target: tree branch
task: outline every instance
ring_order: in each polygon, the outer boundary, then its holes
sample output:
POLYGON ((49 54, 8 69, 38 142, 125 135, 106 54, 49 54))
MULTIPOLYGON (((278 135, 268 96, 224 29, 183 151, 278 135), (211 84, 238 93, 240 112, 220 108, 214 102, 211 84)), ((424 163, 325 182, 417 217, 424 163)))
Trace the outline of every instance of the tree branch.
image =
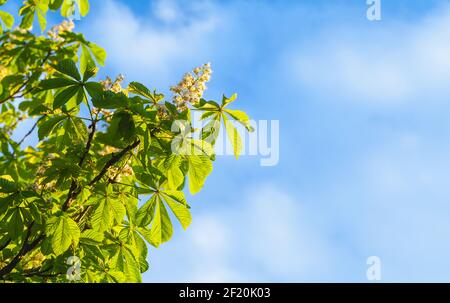
POLYGON ((106 173, 108 169, 116 163, 128 152, 136 147, 140 144, 140 140, 138 139, 132 144, 123 149, 122 151, 114 155, 105 165, 101 171, 89 184, 89 187, 93 185, 101 179, 106 173))
POLYGON ((34 220, 28 227, 28 230, 26 235, 21 249, 20 250, 8 265, 7 265, 1 269, 0 270, 0 278, 1 278, 12 271, 25 255, 32 250, 44 239, 44 235, 42 234, 38 236, 35 240, 30 243, 28 243, 28 241, 31 235, 32 228, 34 224, 34 220))
MULTIPOLYGON (((90 150, 95 131, 96 131, 96 120, 93 120, 91 126, 91 131, 88 138, 85 149, 79 161, 78 166, 82 168, 84 161, 90 150)), ((77 186, 76 182, 73 178, 71 184, 68 194, 67 198, 62 207, 62 210, 65 211, 70 207, 70 202, 77 196, 74 196, 76 192, 77 186)))
POLYGON ((21 145, 28 136, 34 131, 37 126, 37 125, 39 122, 40 121, 45 117, 47 116, 45 115, 42 116, 36 121, 32 127, 24 136, 18 143, 18 145, 21 145))
MULTIPOLYGON (((93 178, 89 183, 88 186, 92 186, 96 183, 105 175, 109 168, 119 161, 125 154, 136 147, 140 144, 140 140, 138 139, 132 144, 126 147, 121 151, 113 156, 104 166, 98 175, 93 178)), ((70 201, 76 199, 76 197, 80 194, 81 190, 72 182, 67 199, 63 205, 62 210, 66 211, 70 205, 70 201)))
POLYGON ((0 251, 1 251, 9 245, 11 241, 11 239, 9 239, 1 246, 0 247, 0 251))

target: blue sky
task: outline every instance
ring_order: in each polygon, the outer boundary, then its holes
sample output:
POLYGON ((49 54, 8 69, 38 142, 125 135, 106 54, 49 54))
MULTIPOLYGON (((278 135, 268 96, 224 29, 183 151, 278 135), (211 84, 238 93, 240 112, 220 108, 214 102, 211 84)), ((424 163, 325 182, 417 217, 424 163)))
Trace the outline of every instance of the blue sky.
POLYGON ((382 0, 382 20, 374 23, 366 20, 366 0, 326 1, 203 1, 186 0, 136 1, 105 0, 93 2, 90 15, 77 23, 77 29, 108 50, 107 66, 101 71, 102 75, 124 74, 127 81, 136 80, 164 91, 195 66, 211 60, 214 73, 206 97, 218 100, 222 94, 239 93, 239 102, 235 105, 248 112, 254 120, 280 120, 280 162, 274 167, 260 167, 258 157, 243 156, 238 162, 231 157, 219 157, 203 191, 190 199, 195 220, 187 231, 177 228, 173 240, 158 249, 151 249, 149 255, 150 269, 144 276, 145 281, 182 282, 259 281, 264 282, 343 281, 366 282, 367 257, 376 255, 381 259, 382 281, 450 281, 450 118, 450 6, 447 1, 429 0, 382 0))

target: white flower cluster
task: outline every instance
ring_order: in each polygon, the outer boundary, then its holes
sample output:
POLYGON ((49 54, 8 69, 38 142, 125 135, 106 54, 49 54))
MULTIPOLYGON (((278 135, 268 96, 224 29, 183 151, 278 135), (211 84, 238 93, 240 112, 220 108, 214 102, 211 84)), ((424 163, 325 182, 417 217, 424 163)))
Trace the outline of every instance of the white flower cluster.
POLYGON ((103 109, 99 109, 95 107, 93 107, 91 111, 92 115, 98 116, 98 115, 102 114, 107 122, 109 122, 111 120, 113 113, 111 111, 103 109))
POLYGON ((123 91, 121 84, 124 80, 124 76, 121 74, 119 74, 114 81, 109 77, 107 77, 104 81, 100 81, 100 82, 103 86, 103 89, 112 91, 116 93, 123 91))
POLYGON ((109 168, 107 174, 110 179, 116 182, 120 182, 122 181, 122 177, 126 177, 131 176, 135 173, 134 172, 132 168, 129 164, 125 164, 122 168, 119 168, 114 166, 109 168))
POLYGON ((195 68, 192 73, 185 74, 182 80, 176 86, 172 86, 170 89, 174 94, 173 101, 179 110, 183 110, 187 108, 187 103, 193 104, 197 104, 202 97, 205 90, 207 89, 206 84, 210 79, 212 71, 210 63, 207 63, 202 66, 195 68))
POLYGON ((70 32, 74 29, 75 25, 73 21, 71 20, 64 20, 61 24, 53 26, 47 33, 50 38, 56 41, 62 41, 64 40, 60 35, 65 32, 70 32))

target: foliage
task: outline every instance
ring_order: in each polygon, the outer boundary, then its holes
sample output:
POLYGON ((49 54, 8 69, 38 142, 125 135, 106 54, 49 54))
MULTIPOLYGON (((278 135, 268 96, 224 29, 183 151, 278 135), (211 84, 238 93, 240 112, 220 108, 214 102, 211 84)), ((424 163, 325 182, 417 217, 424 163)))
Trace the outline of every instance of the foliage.
MULTIPOLYGON (((50 30, 47 35, 36 34, 31 29, 35 19, 43 32, 47 25, 45 16, 49 10, 58 11, 67 18, 78 8, 82 16, 89 12, 88 0, 26 0, 18 13, 21 19, 20 26, 13 29, 14 17, 1 10, 0 94, 0 280, 32 282, 63 282, 74 275, 67 270, 76 256, 81 260, 80 282, 140 282, 142 273, 150 268, 147 262, 148 244, 157 247, 172 237, 174 219, 185 229, 190 225, 192 218, 184 192, 186 186, 192 195, 200 191, 212 169, 212 163, 215 158, 213 149, 222 121, 234 147, 236 157, 240 154, 241 142, 237 130, 229 121, 237 121, 250 130, 249 119, 244 112, 227 108, 237 97, 223 98, 221 104, 200 98, 210 74, 209 64, 196 69, 187 81, 181 82, 175 101, 167 101, 165 96, 137 82, 132 82, 125 88, 121 87, 122 78, 96 81, 97 67, 105 64, 106 54, 102 48, 84 38, 82 34, 72 32, 73 22, 66 21, 50 30), (11 138, 19 122, 29 120, 33 126, 23 139, 17 142, 11 138), (191 130, 192 111, 201 111, 205 125, 201 130, 191 130), (38 145, 21 148, 25 138, 37 130, 38 145), (200 86, 195 83, 198 77, 202 82, 200 86)), ((0 6, 7 1, 0 0, 0 6)))

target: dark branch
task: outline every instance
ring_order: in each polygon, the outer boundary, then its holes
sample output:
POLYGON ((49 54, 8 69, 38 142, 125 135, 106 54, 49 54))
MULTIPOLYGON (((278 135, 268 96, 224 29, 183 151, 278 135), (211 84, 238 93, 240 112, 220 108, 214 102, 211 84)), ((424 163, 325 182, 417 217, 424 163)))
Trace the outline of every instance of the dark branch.
POLYGON ((30 243, 27 242, 29 241, 34 223, 33 221, 28 227, 27 233, 23 242, 22 248, 20 250, 13 259, 12 259, 10 263, 1 269, 0 270, 0 278, 10 273, 17 265, 26 254, 32 250, 44 239, 44 235, 42 234, 40 235, 34 240, 30 243))
MULTIPOLYGON (((105 175, 109 168, 115 164, 127 153, 136 147, 141 143, 139 139, 132 144, 128 146, 118 153, 113 156, 104 166, 98 175, 91 180, 88 185, 92 186, 96 183, 105 175)), ((82 189, 78 188, 74 182, 72 182, 69 192, 68 196, 64 204, 62 209, 63 211, 67 210, 70 205, 70 201, 74 200, 80 193, 82 189)))
POLYGON ((32 133, 35 129, 36 128, 38 123, 45 117, 47 116, 45 115, 44 115, 38 119, 34 124, 32 127, 24 136, 18 143, 18 145, 21 145, 28 136, 32 134, 32 133))
POLYGON ((115 164, 128 152, 136 147, 140 144, 140 140, 138 139, 132 144, 123 149, 122 151, 114 155, 104 166, 101 171, 89 184, 89 187, 93 185, 101 179, 106 173, 109 168, 115 164))
POLYGON ((9 245, 11 241, 11 239, 8 239, 4 244, 0 246, 0 251, 1 251, 9 245))
MULTIPOLYGON (((85 159, 89 152, 91 147, 93 138, 96 130, 96 120, 93 120, 93 121, 90 127, 91 131, 88 138, 85 149, 79 161, 78 166, 82 167, 83 164, 85 159)), ((77 188, 76 180, 72 179, 71 185, 66 199, 62 207, 62 211, 66 211, 70 206, 71 201, 76 197, 75 195, 77 188)))

